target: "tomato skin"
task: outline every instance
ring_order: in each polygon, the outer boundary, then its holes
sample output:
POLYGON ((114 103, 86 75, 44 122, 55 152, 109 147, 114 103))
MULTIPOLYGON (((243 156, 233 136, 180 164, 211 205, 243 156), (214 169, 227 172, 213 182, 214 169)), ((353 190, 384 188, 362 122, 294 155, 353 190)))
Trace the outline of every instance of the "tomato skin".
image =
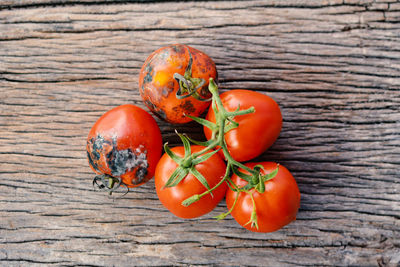
MULTIPOLYGON (((201 194, 207 190, 190 172, 179 184, 173 187, 163 188, 171 175, 178 165, 166 154, 164 154, 157 165, 155 177, 155 185, 157 194, 162 204, 171 212, 175 215, 181 218, 195 218, 208 213, 213 210, 222 199, 226 192, 227 186, 225 182, 221 184, 218 188, 213 191, 213 196, 207 194, 198 201, 186 207, 181 204, 181 202, 195 194, 201 194)), ((205 177, 211 189, 224 177, 226 167, 224 161, 220 158, 218 154, 215 154, 207 160, 199 164, 197 164, 195 168, 205 177)), ((180 157, 184 157, 184 148, 180 146, 170 149, 180 157)), ((199 146, 191 146, 192 153, 202 150, 205 147, 199 146)))
MULTIPOLYGON (((236 116, 233 120, 239 123, 238 127, 230 131, 225 134, 225 139, 227 146, 229 152, 234 159, 240 162, 250 160, 260 155, 274 143, 278 137, 282 127, 282 116, 278 104, 269 96, 254 91, 246 90, 231 90, 221 94, 220 97, 224 107, 228 111, 235 111, 240 104, 240 110, 248 109, 253 106, 256 112, 248 114, 236 116)), ((207 114, 206 119, 212 122, 216 121, 214 111, 210 108, 207 114)), ((205 136, 208 140, 212 137, 212 132, 209 128, 204 127, 205 136)), ((223 156, 222 149, 219 154, 223 156)))
POLYGON ((89 133, 87 141, 87 155, 90 167, 96 174, 106 174, 115 177, 121 177, 123 183, 130 187, 136 187, 148 181, 154 176, 156 165, 161 155, 162 149, 162 139, 159 127, 153 117, 144 110, 139 107, 129 104, 116 107, 102 115, 93 126, 89 133))
POLYGON ((205 84, 197 90, 202 98, 210 98, 211 95, 208 89, 209 78, 217 79, 217 72, 215 64, 209 56, 202 52, 189 46, 181 44, 174 44, 159 49, 153 52, 145 61, 141 69, 139 79, 139 88, 140 94, 146 106, 158 117, 168 122, 176 124, 186 123, 192 120, 185 115, 199 116, 205 111, 210 104, 210 101, 201 101, 196 99, 191 96, 183 99, 177 99, 176 94, 179 88, 179 84, 173 77, 174 73, 184 74, 190 60, 189 50, 193 60, 192 67, 192 77, 205 79, 205 84))
MULTIPOLYGON (((265 182, 265 193, 260 193, 254 189, 250 190, 256 203, 256 210, 259 228, 251 227, 251 224, 246 224, 250 219, 253 208, 253 203, 249 194, 245 192, 240 192, 237 202, 231 214, 240 225, 251 231, 258 232, 272 232, 277 230, 295 220, 297 212, 300 206, 300 193, 296 181, 288 170, 283 166, 279 164, 279 170, 276 176, 272 179, 265 182)), ((258 164, 264 165, 264 170, 260 170, 262 174, 270 173, 276 169, 277 164, 273 162, 264 162, 256 163, 252 162, 245 165, 251 168, 258 164)), ((229 210, 232 207, 237 193, 228 188, 226 195, 226 203, 229 210)), ((248 182, 235 175, 230 178, 239 187, 245 186, 248 182)), ((240 171, 247 173, 245 170, 240 171)))

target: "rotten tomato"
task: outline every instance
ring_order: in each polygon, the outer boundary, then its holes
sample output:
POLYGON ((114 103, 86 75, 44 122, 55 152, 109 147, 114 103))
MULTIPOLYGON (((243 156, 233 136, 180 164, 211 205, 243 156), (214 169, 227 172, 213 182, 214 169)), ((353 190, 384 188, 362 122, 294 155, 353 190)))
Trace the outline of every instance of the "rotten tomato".
MULTIPOLYGON (((113 179, 129 187, 136 187, 146 182, 154 176, 156 165, 161 155, 162 149, 162 140, 159 128, 153 117, 146 111, 134 105, 126 104, 117 107, 107 112, 99 118, 90 131, 87 140, 87 155, 90 167, 96 173, 113 179)), ((104 185, 104 181, 102 187, 113 187, 110 184, 104 185)))
POLYGON ((186 123, 192 120, 185 115, 198 116, 208 108, 211 95, 208 89, 209 78, 217 79, 217 72, 215 64, 209 56, 202 52, 189 46, 181 44, 174 44, 159 49, 153 52, 145 61, 141 69, 139 79, 139 91, 145 105, 158 117, 168 122, 176 124, 186 123))

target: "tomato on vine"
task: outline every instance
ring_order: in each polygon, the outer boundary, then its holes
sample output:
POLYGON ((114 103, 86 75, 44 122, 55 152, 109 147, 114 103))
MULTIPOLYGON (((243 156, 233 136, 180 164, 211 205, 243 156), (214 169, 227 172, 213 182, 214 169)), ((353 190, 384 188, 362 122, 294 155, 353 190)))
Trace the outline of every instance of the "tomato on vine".
POLYGON ((214 151, 204 155, 202 152, 205 147, 194 145, 190 146, 187 141, 184 146, 175 147, 171 149, 165 146, 167 153, 162 156, 157 166, 155 176, 155 185, 157 194, 162 204, 171 212, 175 215, 182 218, 193 218, 201 216, 213 210, 225 195, 227 185, 221 182, 225 173, 226 166, 223 160, 214 151), (221 185, 211 192, 191 205, 187 205, 183 202, 188 198, 208 190, 214 187, 219 184, 221 185), (191 153, 198 153, 200 157, 193 160, 182 160, 186 156, 191 155, 191 153))
MULTIPOLYGON (((227 206, 235 220, 242 226, 251 231, 258 232, 272 232, 277 230, 288 224, 296 219, 296 215, 300 205, 300 193, 296 182, 292 175, 284 166, 271 162, 253 163, 244 164, 251 169, 258 169, 260 173, 257 181, 250 181, 257 186, 239 192, 228 188, 226 195, 226 202, 227 206)), ((235 173, 231 179, 236 188, 244 188, 249 185, 249 182, 241 178, 235 173)), ((240 169, 238 171, 249 174, 246 170, 240 169)))
POLYGON ((179 124, 191 121, 186 115, 198 116, 206 110, 210 103, 211 94, 208 90, 208 84, 209 78, 217 79, 217 72, 215 64, 209 56, 202 52, 189 46, 181 44, 174 44, 159 49, 153 52, 145 61, 141 69, 139 79, 139 91, 145 105, 158 117, 170 123, 179 124))
POLYGON ((146 182, 154 176, 156 165, 161 155, 162 149, 162 139, 159 127, 153 117, 146 111, 136 106, 129 104, 116 107, 107 112, 99 118, 90 131, 87 140, 87 156, 91 169, 99 175, 94 179, 93 183, 111 192, 115 188, 122 184, 128 187, 136 187, 146 182))
MULTIPOLYGON (((260 155, 274 143, 278 137, 282 127, 282 116, 278 104, 270 97, 261 93, 248 90, 231 90, 221 94, 220 97, 223 107, 228 111, 243 110, 254 106, 255 112, 235 117, 232 121, 226 121, 227 125, 238 125, 225 133, 225 141, 229 154, 236 160, 240 162, 250 160, 260 155)), ((217 133, 218 129, 213 130, 204 126, 204 131, 205 135, 208 140, 212 139, 217 133)), ((216 122, 215 112, 210 108, 205 119, 214 123, 216 122)))
POLYGON ((209 89, 212 95, 212 108, 209 112, 207 118, 213 115, 213 120, 190 116, 194 120, 204 126, 210 134, 205 142, 197 141, 183 135, 179 135, 185 147, 180 149, 179 156, 165 145, 166 154, 159 163, 161 172, 162 182, 157 181, 158 166, 156 173, 156 182, 157 194, 163 185, 169 189, 175 189, 165 196, 158 195, 161 201, 176 215, 181 212, 179 216, 186 218, 191 218, 198 215, 185 214, 186 208, 192 207, 201 210, 196 205, 207 199, 223 185, 229 186, 226 196, 226 200, 229 211, 214 217, 219 220, 223 219, 230 213, 240 225, 252 231, 261 232, 269 232, 277 230, 294 220, 300 205, 300 193, 295 180, 286 168, 275 163, 267 162, 241 164, 240 151, 230 149, 238 141, 246 158, 258 155, 275 141, 280 131, 282 119, 278 105, 270 98, 262 94, 244 90, 235 90, 219 96, 217 85, 210 78, 209 89), (225 171, 221 170, 219 181, 212 187, 204 183, 205 179, 192 173, 203 186, 202 190, 191 191, 187 189, 181 191, 176 188, 184 188, 184 179, 191 170, 195 170, 199 164, 219 152, 223 155, 226 161, 225 171), (260 151, 256 146, 249 146, 253 150, 246 154, 243 145, 248 140, 240 139, 227 139, 227 134, 234 132, 233 137, 243 134, 249 133, 248 139, 263 147, 260 151), (199 151, 191 153, 190 142, 200 146, 199 151), (172 200, 169 208, 165 203, 172 200), (164 161, 170 161, 172 165, 167 165, 164 161), (179 196, 178 200, 173 200, 174 196, 179 196), (191 192, 183 195, 182 191, 191 192), (262 132, 263 128, 267 134, 262 132))

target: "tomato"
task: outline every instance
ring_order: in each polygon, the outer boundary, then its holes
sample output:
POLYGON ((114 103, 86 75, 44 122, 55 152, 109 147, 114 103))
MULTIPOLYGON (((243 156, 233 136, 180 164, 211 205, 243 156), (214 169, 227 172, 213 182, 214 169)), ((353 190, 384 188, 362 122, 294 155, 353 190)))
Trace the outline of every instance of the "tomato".
POLYGON ((197 89, 198 95, 202 100, 208 99, 212 96, 208 90, 208 84, 209 78, 217 79, 217 72, 215 64, 209 56, 202 52, 189 46, 181 44, 174 44, 159 49, 153 52, 145 61, 141 69, 139 79, 139 88, 140 94, 146 106, 157 116, 171 123, 179 124, 191 121, 192 120, 184 115, 198 116, 206 110, 211 101, 202 101, 190 96, 179 100, 176 95, 179 90, 185 90, 174 77, 174 73, 184 76, 187 69, 191 74, 193 85, 201 79, 204 79, 204 85, 197 89))
MULTIPOLYGON (((300 193, 296 181, 288 170, 280 164, 277 175, 272 179, 265 182, 265 191, 261 194, 253 188, 249 191, 253 196, 256 206, 257 219, 259 228, 251 227, 251 223, 247 224, 250 219, 253 208, 253 203, 250 194, 245 192, 240 192, 238 198, 237 202, 231 214, 238 223, 247 229, 256 232, 271 232, 279 229, 296 219, 296 215, 300 205, 300 193)), ((251 168, 260 163, 264 168, 260 173, 264 175, 270 173, 276 169, 277 164, 272 162, 263 162, 259 163, 249 163, 245 165, 251 168)), ((228 189, 226 196, 226 203, 229 210, 234 203, 237 192, 228 189)), ((248 182, 235 175, 230 179, 239 187, 245 186, 248 182)), ((246 171, 240 170, 246 173, 246 171)))
MULTIPOLYGON (((278 104, 270 97, 261 93, 247 90, 231 90, 221 94, 220 97, 224 107, 228 111, 235 111, 240 104, 240 110, 248 109, 253 106, 256 112, 248 114, 236 116, 233 120, 240 124, 237 128, 231 130, 225 134, 225 140, 229 152, 234 159, 241 162, 253 159, 261 154, 273 144, 278 137, 282 127, 282 116, 278 104)), ((215 115, 211 107, 207 114, 206 119, 215 123, 215 115)), ((204 131, 205 135, 208 140, 212 137, 212 131, 208 128, 204 126, 204 131)), ((220 150, 221 156, 224 155, 220 150)))
POLYGON ((98 174, 106 174, 113 177, 117 177, 121 178, 123 183, 129 187, 135 187, 144 183, 153 177, 158 160, 161 156, 162 148, 162 139, 159 127, 153 117, 144 110, 134 105, 126 104, 117 107, 107 112, 99 118, 90 131, 87 140, 87 156, 91 169, 98 174))
MULTIPOLYGON (((155 185, 157 194, 162 204, 171 212, 175 215, 182 218, 193 218, 201 216, 213 210, 224 196, 228 185, 224 182, 210 194, 205 195, 201 199, 186 207, 181 204, 181 202, 195 194, 201 194, 207 190, 204 185, 199 182, 196 177, 189 173, 180 183, 173 187, 167 187, 163 188, 171 175, 178 166, 166 153, 161 158, 157 166, 155 176, 155 185)), ((205 178, 211 188, 217 184, 224 176, 226 167, 224 162, 217 153, 206 160, 194 166, 205 178)), ((174 153, 180 157, 184 157, 184 147, 179 146, 171 149, 174 153)), ((202 150, 205 147, 199 146, 191 146, 192 153, 202 150)))

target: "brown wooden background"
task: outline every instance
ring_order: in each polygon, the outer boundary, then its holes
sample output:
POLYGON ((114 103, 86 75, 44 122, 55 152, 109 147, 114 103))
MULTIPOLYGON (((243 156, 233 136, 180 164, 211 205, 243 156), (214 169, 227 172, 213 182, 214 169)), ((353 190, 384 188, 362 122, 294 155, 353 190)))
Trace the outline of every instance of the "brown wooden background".
MULTIPOLYGON (((60 265, 65 266, 199 265, 296 266, 304 265, 368 266, 400 266, 400 3, 390 0, 234 1, 187 2, 145 1, 45 0, 0 0, 0 266, 60 265), (122 200, 112 202, 105 194, 92 191, 91 182, 92 176, 85 155, 86 137, 90 128, 100 115, 117 105, 133 103, 143 107, 138 92, 138 74, 143 61, 155 49, 170 43, 186 43, 207 53, 216 61, 222 89, 246 88, 263 92, 273 97, 280 104, 284 118, 283 130, 276 144, 258 160, 275 160, 289 168, 297 179, 302 195, 302 202, 297 221, 277 232, 268 234, 251 233, 242 228, 229 216, 225 221, 218 223, 211 218, 226 209, 224 201, 211 213, 198 219, 184 220, 175 217, 160 204, 155 193, 153 181, 135 190, 122 200)), ((174 144, 179 143, 172 126, 159 121, 164 140, 174 144)), ((196 138, 202 138, 201 128, 194 124, 176 127, 196 138)))

